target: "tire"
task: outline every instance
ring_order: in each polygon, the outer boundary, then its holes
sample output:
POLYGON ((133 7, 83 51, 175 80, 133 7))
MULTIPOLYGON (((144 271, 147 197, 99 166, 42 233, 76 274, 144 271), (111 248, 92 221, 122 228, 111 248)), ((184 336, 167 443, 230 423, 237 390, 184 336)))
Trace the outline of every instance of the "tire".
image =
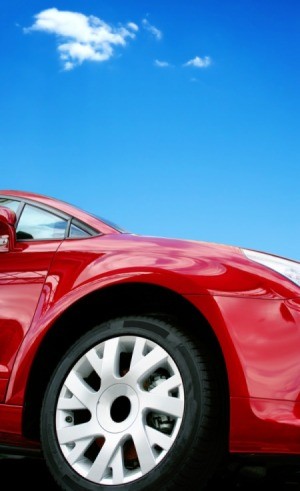
POLYGON ((132 316, 112 320, 97 326, 80 338, 61 361, 48 385, 41 411, 41 441, 43 454, 50 471, 61 488, 67 491, 99 491, 182 490, 188 483, 188 489, 200 491, 214 474, 226 448, 226 422, 221 378, 213 352, 207 343, 202 342, 198 346, 172 322, 163 320, 159 316, 151 317, 132 316))

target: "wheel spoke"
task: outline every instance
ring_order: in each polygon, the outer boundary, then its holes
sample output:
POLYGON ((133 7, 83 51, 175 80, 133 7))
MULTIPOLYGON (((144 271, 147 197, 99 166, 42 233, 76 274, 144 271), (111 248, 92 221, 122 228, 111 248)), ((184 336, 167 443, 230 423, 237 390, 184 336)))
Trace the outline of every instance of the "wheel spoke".
POLYGON ((140 398, 141 406, 146 409, 150 409, 157 412, 167 414, 176 418, 180 418, 183 416, 184 406, 184 401, 181 399, 173 397, 154 394, 151 392, 143 392, 140 398))
POLYGON ((115 452, 118 451, 118 447, 120 443, 120 437, 117 435, 110 435, 108 440, 106 440, 97 457, 93 463, 87 475, 87 478, 97 483, 101 481, 110 465, 113 458, 115 452))
POLYGON ((78 398, 73 395, 71 398, 61 396, 58 401, 57 409, 60 410, 77 410, 84 409, 87 407, 79 401, 78 398))
POLYGON ((95 348, 93 348, 85 355, 90 364, 97 374, 101 377, 102 365, 102 359, 99 357, 95 348))
POLYGON ((74 465, 78 460, 82 459, 83 456, 86 450, 89 446, 91 443, 93 439, 93 437, 89 437, 76 442, 76 444, 74 448, 67 454, 67 461, 68 461, 70 465, 74 465))
POLYGON ((127 379, 129 384, 137 383, 140 379, 144 377, 149 373, 153 371, 165 361, 168 357, 168 355, 165 350, 164 350, 157 345, 154 349, 141 359, 133 366, 131 364, 129 372, 124 376, 124 382, 127 383, 127 379))
POLYGON ((144 358, 144 350, 146 343, 146 339, 142 338, 136 338, 135 341, 133 352, 132 351, 131 367, 134 367, 140 360, 144 358))
POLYGON ((148 436, 149 441, 152 446, 157 445, 166 451, 170 449, 173 443, 174 439, 171 437, 149 426, 146 426, 147 438, 148 436))
POLYGON ((121 484, 124 482, 125 470, 123 456, 123 452, 121 446, 119 446, 111 462, 112 474, 112 480, 113 484, 118 485, 116 484, 121 484))
POLYGON ((142 472, 143 474, 148 472, 154 467, 156 463, 152 449, 147 436, 146 430, 144 426, 141 421, 135 425, 134 430, 132 433, 132 436, 137 453, 142 472))
POLYGON ((155 387, 151 390, 151 394, 157 394, 168 395, 170 391, 171 391, 178 388, 178 387, 182 386, 182 381, 180 376, 178 372, 176 374, 169 378, 165 380, 162 379, 160 383, 155 387))
POLYGON ((94 437, 96 436, 95 428, 96 430, 97 426, 91 420, 89 422, 72 426, 68 426, 58 429, 57 432, 59 442, 61 445, 69 443, 76 442, 83 439, 94 437))
POLYGON ((104 385, 109 385, 115 382, 118 371, 119 365, 120 342, 120 338, 113 338, 105 342, 101 371, 101 379, 104 385))
POLYGON ((75 371, 71 371, 66 380, 65 385, 73 395, 74 394, 77 398, 85 407, 89 408, 93 407, 97 399, 97 394, 91 389, 89 385, 84 382, 75 371))

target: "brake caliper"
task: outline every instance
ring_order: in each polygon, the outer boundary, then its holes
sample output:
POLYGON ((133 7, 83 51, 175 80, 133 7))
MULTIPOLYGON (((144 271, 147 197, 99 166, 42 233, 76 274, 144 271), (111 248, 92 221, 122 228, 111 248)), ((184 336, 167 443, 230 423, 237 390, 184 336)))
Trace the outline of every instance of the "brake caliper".
MULTIPOLYGON (((171 434, 174 424, 174 420, 165 414, 150 412, 147 418, 147 421, 150 426, 162 432, 167 434, 171 434)), ((155 372, 148 380, 147 389, 149 392, 167 379, 166 375, 159 372, 155 372)))

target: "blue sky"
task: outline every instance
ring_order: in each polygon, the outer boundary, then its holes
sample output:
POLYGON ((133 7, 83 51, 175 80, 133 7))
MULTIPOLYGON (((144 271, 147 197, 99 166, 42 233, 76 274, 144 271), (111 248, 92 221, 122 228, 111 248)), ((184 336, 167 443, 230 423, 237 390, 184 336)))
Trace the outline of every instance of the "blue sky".
POLYGON ((53 196, 105 217, 134 233, 201 240, 243 246, 266 251, 300 260, 300 69, 300 2, 296 0, 184 0, 130 0, 37 0, 33 2, 10 0, 0 4, 1 68, 0 155, 1 189, 21 189, 53 196))

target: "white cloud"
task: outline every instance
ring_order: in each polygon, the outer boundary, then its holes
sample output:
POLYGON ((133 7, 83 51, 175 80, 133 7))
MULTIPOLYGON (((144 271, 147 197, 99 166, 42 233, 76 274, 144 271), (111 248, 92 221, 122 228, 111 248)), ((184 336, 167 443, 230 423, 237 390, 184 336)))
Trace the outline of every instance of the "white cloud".
POLYGON ((210 57, 209 56, 205 56, 204 58, 197 56, 196 57, 190 60, 183 65, 186 66, 193 66, 199 68, 205 68, 209 66, 212 62, 210 57))
POLYGON ((86 61, 91 61, 102 62, 107 60, 112 57, 116 46, 125 46, 128 38, 135 39, 135 34, 138 30, 138 26, 134 22, 129 22, 126 27, 121 26, 117 27, 111 26, 95 16, 87 16, 77 12, 65 11, 61 11, 56 8, 50 8, 35 15, 35 21, 32 26, 24 30, 26 33, 34 31, 39 31, 56 35, 59 41, 58 50, 61 59, 65 70, 71 70, 76 66, 86 61))
POLYGON ((165 61, 161 61, 157 59, 155 60, 154 61, 154 65, 158 67, 169 67, 170 65, 169 63, 165 61))
POLYGON ((65 71, 69 71, 73 69, 74 68, 74 64, 72 62, 68 61, 66 61, 64 65, 64 67, 65 71))
POLYGON ((160 40, 162 37, 162 32, 157 28, 154 25, 150 24, 148 20, 144 18, 142 21, 142 24, 144 28, 145 29, 151 33, 157 40, 160 40))
POLYGON ((127 25, 127 27, 135 31, 138 31, 139 29, 139 28, 135 23, 131 22, 130 21, 127 25))

